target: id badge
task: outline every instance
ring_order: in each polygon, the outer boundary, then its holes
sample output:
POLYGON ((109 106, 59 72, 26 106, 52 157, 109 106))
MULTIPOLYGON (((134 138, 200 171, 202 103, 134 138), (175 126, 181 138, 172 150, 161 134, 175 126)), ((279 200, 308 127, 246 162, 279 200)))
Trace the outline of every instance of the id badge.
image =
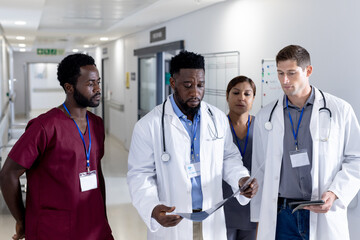
POLYGON ((291 163, 293 168, 305 166, 310 165, 310 162, 308 157, 307 150, 305 149, 301 149, 296 151, 291 151, 289 152, 290 154, 291 163))
POLYGON ((200 162, 195 163, 186 165, 186 170, 187 172, 188 178, 192 178, 195 177, 200 176, 200 162))
POLYGON ((94 171, 79 173, 79 175, 81 188, 81 192, 84 192, 89 190, 96 189, 97 187, 97 183, 96 170, 92 170, 94 171))

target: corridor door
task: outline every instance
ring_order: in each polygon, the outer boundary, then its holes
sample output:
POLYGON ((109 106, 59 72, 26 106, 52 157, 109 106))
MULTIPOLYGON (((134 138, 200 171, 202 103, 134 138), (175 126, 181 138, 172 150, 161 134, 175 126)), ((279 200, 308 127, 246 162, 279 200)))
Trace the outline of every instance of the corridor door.
POLYGON ((156 55, 151 55, 153 56, 141 57, 139 59, 139 80, 138 105, 139 103, 138 110, 138 117, 139 119, 154 108, 157 104, 156 99, 157 82, 156 75, 156 55))

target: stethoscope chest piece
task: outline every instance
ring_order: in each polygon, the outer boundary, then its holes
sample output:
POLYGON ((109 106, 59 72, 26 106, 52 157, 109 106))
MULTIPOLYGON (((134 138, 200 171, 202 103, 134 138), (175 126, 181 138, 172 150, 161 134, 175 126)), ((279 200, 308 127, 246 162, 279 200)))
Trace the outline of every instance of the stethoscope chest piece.
POLYGON ((170 160, 170 156, 167 152, 163 152, 161 156, 162 161, 167 162, 170 160))
POLYGON ((272 130, 272 124, 269 120, 268 122, 266 122, 264 126, 265 126, 265 129, 269 131, 272 130))

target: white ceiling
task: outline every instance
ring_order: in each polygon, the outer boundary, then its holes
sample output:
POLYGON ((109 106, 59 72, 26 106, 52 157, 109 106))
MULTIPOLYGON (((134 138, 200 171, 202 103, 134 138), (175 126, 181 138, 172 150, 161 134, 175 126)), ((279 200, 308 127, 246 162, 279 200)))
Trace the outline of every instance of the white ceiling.
POLYGON ((34 51, 38 48, 59 48, 70 51, 74 48, 85 50, 84 45, 89 45, 93 47, 101 43, 100 37, 108 37, 110 41, 135 32, 150 28, 161 23, 211 5, 226 0, 0 0, 0 23, 2 27, 6 38, 15 52, 20 50, 19 43, 26 44, 25 51, 34 51), (25 21, 26 25, 16 25, 15 21, 25 21), (26 40, 17 40, 16 36, 24 36, 26 40))

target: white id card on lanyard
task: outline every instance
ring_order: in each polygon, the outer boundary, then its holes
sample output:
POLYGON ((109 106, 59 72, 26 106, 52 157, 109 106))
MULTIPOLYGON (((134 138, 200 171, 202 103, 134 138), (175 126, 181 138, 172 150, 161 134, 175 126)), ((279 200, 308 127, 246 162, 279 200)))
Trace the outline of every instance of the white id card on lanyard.
POLYGON ((94 189, 98 188, 97 187, 97 183, 96 170, 92 170, 94 171, 80 173, 79 176, 80 180, 81 190, 83 192, 94 189))
POLYGON ((301 149, 296 151, 291 151, 289 152, 290 154, 291 163, 293 168, 305 166, 310 165, 310 162, 308 157, 307 150, 305 149, 301 149))
POLYGON ((192 164, 188 164, 184 167, 186 167, 186 171, 187 171, 188 178, 192 178, 195 177, 200 176, 200 162, 197 162, 192 164))

